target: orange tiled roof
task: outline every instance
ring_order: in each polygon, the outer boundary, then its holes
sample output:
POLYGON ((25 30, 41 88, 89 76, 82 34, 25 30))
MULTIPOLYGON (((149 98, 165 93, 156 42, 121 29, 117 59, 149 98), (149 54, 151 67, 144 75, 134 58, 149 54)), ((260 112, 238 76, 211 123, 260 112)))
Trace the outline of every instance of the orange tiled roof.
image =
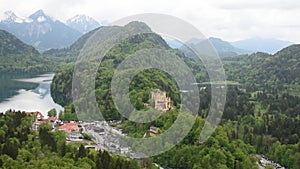
POLYGON ((47 121, 52 122, 54 122, 58 119, 55 117, 48 117, 47 121))
POLYGON ((37 117, 42 120, 44 119, 44 115, 40 112, 36 111, 37 112, 26 112, 27 115, 33 115, 37 117))
POLYGON ((68 133, 77 132, 79 132, 78 124, 76 123, 66 123, 59 127, 59 130, 63 130, 68 133))

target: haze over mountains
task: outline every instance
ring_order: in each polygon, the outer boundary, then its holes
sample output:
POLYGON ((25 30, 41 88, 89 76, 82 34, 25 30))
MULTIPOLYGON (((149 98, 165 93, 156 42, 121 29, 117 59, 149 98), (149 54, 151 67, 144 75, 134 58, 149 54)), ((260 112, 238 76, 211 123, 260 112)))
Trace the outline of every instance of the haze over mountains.
MULTIPOLYGON (((249 54, 258 52, 262 52, 270 54, 274 54, 279 51, 293 44, 293 42, 285 41, 273 38, 273 39, 254 38, 248 39, 232 42, 226 41, 219 38, 213 37, 211 37, 207 39, 191 39, 185 43, 190 44, 197 45, 202 51, 206 50, 203 44, 207 43, 208 42, 213 46, 218 53, 221 58, 228 57, 232 57, 244 54, 249 54)), ((184 48, 182 43, 176 40, 168 39, 170 38, 165 38, 170 47, 175 48, 184 48)))
MULTIPOLYGON (((65 23, 47 15, 43 10, 39 10, 28 17, 23 17, 17 16, 14 12, 10 11, 5 12, 0 22, 0 28, 11 33, 27 44, 31 45, 40 51, 45 51, 51 49, 60 49, 69 47, 71 45, 83 35, 101 26, 105 25, 86 15, 76 15, 69 19, 67 19, 65 23)), ((291 42, 275 39, 263 39, 255 38, 242 40, 234 42, 229 42, 219 38, 211 37, 207 40, 214 46, 220 57, 231 57, 243 54, 248 54, 256 52, 263 52, 273 54, 294 43, 291 42)), ((170 39, 165 39, 172 48, 180 48, 183 44, 170 39)), ((201 46, 202 40, 191 40, 186 43, 193 43, 201 46)))
POLYGON ((51 48, 63 48, 69 46, 85 33, 96 28, 100 26, 98 22, 91 18, 87 16, 82 15, 78 15, 68 20, 66 24, 58 20, 47 15, 43 10, 39 10, 28 17, 19 17, 11 11, 4 12, 4 17, 0 23, 0 29, 3 29, 13 34, 26 43, 29 44, 42 51, 47 50, 51 48))
POLYGON ((265 39, 261 38, 249 38, 251 39, 247 39, 234 42, 231 42, 231 45, 235 46, 235 47, 249 50, 255 52, 263 52, 267 53, 274 54, 280 50, 293 44, 292 42, 280 40, 272 38, 265 39))
POLYGON ((211 53, 210 48, 211 47, 207 46, 210 43, 215 49, 218 53, 221 58, 228 57, 238 56, 238 55, 251 53, 251 51, 245 49, 237 48, 231 45, 230 43, 219 38, 210 37, 210 38, 204 40, 202 39, 193 39, 185 43, 189 44, 196 45, 198 49, 203 52, 208 54, 211 53))

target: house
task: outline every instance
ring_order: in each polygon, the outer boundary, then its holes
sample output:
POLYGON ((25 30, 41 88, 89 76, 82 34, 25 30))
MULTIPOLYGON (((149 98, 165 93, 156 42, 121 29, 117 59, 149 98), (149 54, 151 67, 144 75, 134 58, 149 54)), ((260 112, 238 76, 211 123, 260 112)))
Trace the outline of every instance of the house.
POLYGON ((72 122, 68 123, 64 123, 63 125, 59 126, 59 130, 64 131, 65 131, 66 135, 68 141, 81 141, 83 140, 83 136, 81 134, 79 130, 78 124, 75 122, 72 122))
POLYGON ((160 129, 158 127, 152 126, 151 125, 149 132, 150 130, 150 136, 153 137, 157 135, 155 134, 158 134, 160 129))
POLYGON ((62 130, 66 132, 67 133, 75 132, 79 132, 79 128, 77 123, 75 122, 71 122, 69 123, 65 123, 59 127, 59 130, 62 130))
POLYGON ((43 121, 44 120, 44 116, 41 112, 35 111, 37 112, 29 112, 25 113, 28 115, 32 115, 36 116, 37 120, 39 121, 43 121))
POLYGON ((126 154, 130 152, 129 147, 121 147, 120 150, 121 155, 122 154, 126 154))
POLYGON ((34 130, 38 130, 38 128, 42 123, 43 121, 44 123, 45 118, 44 120, 44 116, 41 112, 35 111, 37 112, 26 112, 26 115, 31 116, 35 116, 36 118, 33 124, 32 129, 34 130))
POLYGON ((34 130, 38 130, 39 126, 43 123, 48 122, 51 124, 53 130, 54 128, 55 130, 55 123, 51 122, 46 119, 44 120, 36 120, 33 124, 32 129, 34 130))
POLYGON ((58 121, 57 117, 49 117, 44 121, 47 121, 51 123, 56 123, 58 121))
POLYGON ((99 134, 100 135, 104 135, 105 133, 105 129, 97 126, 93 126, 93 128, 94 132, 99 134))
POLYGON ((166 96, 166 92, 163 92, 159 90, 157 90, 151 93, 151 98, 154 102, 154 108, 160 111, 166 111, 171 109, 172 108, 171 105, 171 98, 166 96))
POLYGON ((49 118, 42 120, 48 122, 51 124, 51 125, 53 129, 55 129, 57 124, 59 124, 59 121, 57 117, 47 117, 49 118))

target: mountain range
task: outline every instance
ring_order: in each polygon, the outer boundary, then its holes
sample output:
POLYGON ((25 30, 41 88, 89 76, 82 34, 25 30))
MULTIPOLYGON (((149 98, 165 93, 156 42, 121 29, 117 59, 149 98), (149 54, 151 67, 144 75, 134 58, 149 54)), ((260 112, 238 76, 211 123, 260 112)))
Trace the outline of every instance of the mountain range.
POLYGON ((274 54, 282 49, 287 47, 293 44, 292 42, 286 41, 281 40, 272 38, 267 39, 263 38, 249 38, 251 39, 247 39, 233 42, 229 43, 236 48, 246 49, 253 52, 263 52, 271 54, 274 54))
POLYGON ((63 48, 69 46, 85 33, 101 25, 96 21, 90 17, 82 15, 78 15, 66 21, 66 24, 56 19, 49 16, 42 10, 39 10, 34 13, 28 17, 20 17, 15 14, 11 11, 4 12, 4 17, 0 23, 0 28, 9 32, 13 34, 20 39, 26 43, 33 46, 40 51, 44 51, 53 48, 63 48))
MULTIPOLYGON (((211 37, 207 39, 192 39, 186 42, 185 43, 185 44, 192 45, 196 45, 198 49, 204 53, 209 54, 207 53, 211 52, 212 46, 214 49, 218 54, 221 58, 228 57, 232 57, 237 56, 243 54, 251 53, 252 52, 244 49, 237 48, 233 46, 228 42, 221 39, 219 38, 211 37), (206 46, 209 44, 211 44, 210 46, 206 46)), ((176 40, 171 39, 167 38, 164 38, 170 47, 175 48, 176 48, 187 51, 187 45, 186 47, 183 43, 176 40)), ((192 53, 188 52, 189 57, 194 57, 192 53)))
MULTIPOLYGON (((10 11, 6 11, 0 23, 0 28, 11 33, 27 44, 31 45, 40 51, 45 51, 51 49, 60 49, 67 48, 83 35, 97 28, 108 24, 106 23, 101 23, 101 24, 91 17, 84 15, 76 15, 69 19, 67 19, 65 23, 47 15, 43 10, 39 10, 28 17, 21 17, 10 11)), ((214 46, 220 57, 231 57, 243 54, 248 54, 258 52, 263 52, 273 54, 294 43, 276 39, 267 39, 255 38, 242 40, 233 42, 225 41, 219 38, 211 37, 206 39, 214 46)), ((172 39, 164 38, 171 48, 182 48, 182 43, 172 39)), ((204 43, 203 39, 193 39, 184 43, 191 43, 196 44, 201 48, 206 48, 200 45, 204 43)))
MULTIPOLYGON (((214 48, 221 58, 228 57, 232 57, 244 54, 249 54, 258 52, 262 52, 270 54, 274 54, 279 51, 286 47, 287 47, 293 44, 292 42, 280 40, 278 39, 268 39, 256 38, 248 39, 232 42, 226 41, 219 38, 211 37, 207 39, 192 39, 184 43, 188 44, 192 44, 195 45, 199 48, 205 53, 207 53, 209 49, 206 49, 205 45, 203 44, 207 44, 210 43, 214 48)), ((183 44, 183 43, 173 39, 165 38, 164 38, 170 47, 175 48, 183 49, 185 48, 183 44)))
POLYGON ((211 52, 209 46, 207 46, 207 44, 211 44, 215 49, 218 54, 221 58, 227 57, 231 57, 236 56, 243 54, 251 53, 252 52, 245 49, 243 49, 237 48, 231 45, 230 43, 219 38, 209 37, 211 38, 205 39, 192 39, 185 43, 187 44, 191 44, 197 46, 198 49, 204 53, 208 54, 211 52))
POLYGON ((246 83, 255 84, 265 84, 272 83, 272 85, 279 86, 283 84, 298 84, 300 81, 299 77, 300 67, 300 59, 299 55, 300 51, 300 45, 292 45, 279 51, 275 54, 268 54, 260 52, 254 53, 250 55, 243 55, 235 57, 222 59, 226 69, 227 67, 226 74, 229 81, 237 81, 242 84, 246 83))
POLYGON ((81 50, 88 39, 89 38, 97 31, 101 28, 97 28, 87 33, 82 36, 71 45, 67 47, 60 49, 51 49, 43 52, 43 54, 44 56, 55 57, 62 59, 66 62, 71 62, 75 61, 81 50))

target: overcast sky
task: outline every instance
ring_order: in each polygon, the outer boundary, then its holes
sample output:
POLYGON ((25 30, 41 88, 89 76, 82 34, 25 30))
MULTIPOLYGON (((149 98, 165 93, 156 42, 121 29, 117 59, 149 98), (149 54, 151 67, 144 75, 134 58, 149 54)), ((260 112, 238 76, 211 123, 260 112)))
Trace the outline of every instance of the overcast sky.
POLYGON ((199 29, 205 36, 210 37, 210 36, 219 37, 225 40, 233 41, 242 39, 255 37, 268 38, 275 38, 300 43, 300 0, 208 0, 204 1, 200 0, 0 0, 0 13, 10 10, 14 11, 19 16, 27 16, 40 9, 44 10, 46 14, 63 21, 77 14, 85 14, 90 16, 99 21, 107 20, 111 22, 126 16, 142 13, 160 13, 172 15, 188 21, 199 29))

